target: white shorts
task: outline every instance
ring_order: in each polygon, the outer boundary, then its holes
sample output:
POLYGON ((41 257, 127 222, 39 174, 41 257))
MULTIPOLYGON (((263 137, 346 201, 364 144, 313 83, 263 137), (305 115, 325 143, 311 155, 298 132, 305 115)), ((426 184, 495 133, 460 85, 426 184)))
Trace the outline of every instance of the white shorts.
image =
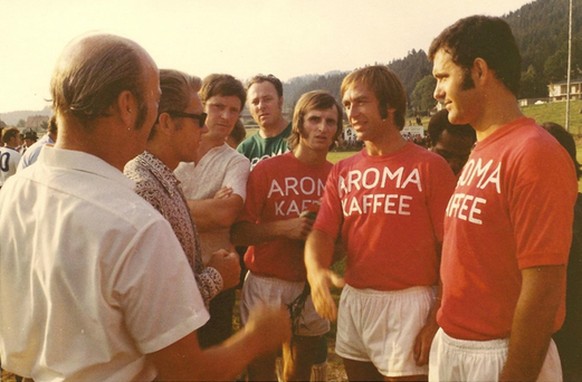
MULTIPOLYGON (((274 278, 259 276, 249 271, 244 282, 241 293, 240 307, 241 321, 244 326, 248 320, 249 312, 252 307, 259 304, 280 306, 281 305, 289 306, 302 292, 306 282, 292 282, 274 278)), ((300 336, 319 336, 329 332, 330 328, 329 321, 319 316, 315 309, 310 295, 309 294, 303 308, 296 334, 300 336)))
POLYGON ((337 328, 336 353, 343 358, 363 362, 372 362, 378 371, 383 375, 389 377, 396 377, 428 374, 427 366, 417 366, 414 357, 414 342, 421 329, 425 324, 430 309, 434 302, 434 288, 420 286, 397 291, 380 291, 369 289, 358 289, 345 285, 340 298, 337 328))
MULTIPOLYGON (((485 341, 473 341, 456 339, 447 335, 443 330, 439 329, 432 343, 429 361, 429 381, 433 382, 446 381, 485 381, 489 382, 498 381, 501 372, 507 359, 509 339, 500 339, 485 341)), ((562 373, 559 355, 555 344, 552 339, 541 371, 537 381, 558 382, 562 381, 562 373)))

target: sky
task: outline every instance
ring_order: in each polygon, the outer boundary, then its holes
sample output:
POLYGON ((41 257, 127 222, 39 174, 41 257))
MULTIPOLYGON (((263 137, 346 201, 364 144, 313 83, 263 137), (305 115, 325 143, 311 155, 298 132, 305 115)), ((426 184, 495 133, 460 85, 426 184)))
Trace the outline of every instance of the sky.
POLYGON ((272 73, 284 81, 306 74, 322 74, 336 70, 347 71, 370 64, 387 63, 394 59, 404 58, 412 49, 427 51, 432 39, 448 26, 460 18, 476 14, 502 16, 517 10, 533 0, 302 0, 7 0, 0 0, 0 113, 21 110, 40 110, 48 105, 50 76, 58 56, 69 41, 85 33, 112 33, 132 39, 145 48, 160 68, 178 69, 200 77, 213 73, 228 73, 243 81, 258 73, 272 73))

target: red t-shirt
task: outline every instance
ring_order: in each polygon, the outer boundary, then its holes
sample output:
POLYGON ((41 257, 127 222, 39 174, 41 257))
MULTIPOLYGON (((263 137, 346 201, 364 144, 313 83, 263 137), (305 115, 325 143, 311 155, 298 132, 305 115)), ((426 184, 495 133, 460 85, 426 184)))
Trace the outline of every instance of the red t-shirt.
MULTIPOLYGON (((521 289, 521 270, 530 267, 566 264, 570 247, 574 204, 577 193, 577 184, 572 160, 555 139, 530 119, 523 117, 501 128, 476 145, 460 176, 456 189, 447 206, 441 272, 443 284, 443 301, 437 317, 439 324, 447 334, 455 338, 471 340, 485 340, 509 337, 517 300, 521 289)), ((555 329, 560 328, 564 315, 563 300, 555 321, 555 329)))
MULTIPOLYGON (((308 166, 296 159, 293 153, 289 152, 285 154, 260 161, 250 174, 247 183, 247 196, 244 208, 239 220, 254 223, 268 222, 296 218, 304 211, 310 209, 314 203, 319 203, 323 194, 326 179, 332 167, 330 162, 317 166, 308 166)), ((263 276, 274 277, 289 281, 306 281, 306 273, 304 259, 304 241, 284 239, 261 243, 247 248, 244 258, 245 264, 252 272, 263 276)))
POLYGON ((443 158, 413 143, 407 143, 402 149, 388 155, 370 156, 363 150, 354 156, 338 162, 332 170, 328 179, 322 204, 314 228, 322 231, 335 238, 341 232, 342 241, 347 247, 347 263, 345 279, 348 284, 357 288, 370 288, 378 290, 396 290, 423 285, 434 285, 437 281, 438 262, 437 249, 443 238, 443 217, 447 202, 453 190, 456 179, 451 169, 443 158))

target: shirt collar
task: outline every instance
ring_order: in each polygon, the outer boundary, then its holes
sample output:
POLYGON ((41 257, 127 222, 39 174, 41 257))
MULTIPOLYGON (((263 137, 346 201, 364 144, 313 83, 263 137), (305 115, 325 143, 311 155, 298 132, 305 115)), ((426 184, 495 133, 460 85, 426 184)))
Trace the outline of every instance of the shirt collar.
POLYGON ((140 154, 137 158, 138 162, 139 161, 150 170, 155 177, 161 182, 164 188, 171 192, 176 189, 180 182, 169 168, 158 158, 147 150, 140 154))

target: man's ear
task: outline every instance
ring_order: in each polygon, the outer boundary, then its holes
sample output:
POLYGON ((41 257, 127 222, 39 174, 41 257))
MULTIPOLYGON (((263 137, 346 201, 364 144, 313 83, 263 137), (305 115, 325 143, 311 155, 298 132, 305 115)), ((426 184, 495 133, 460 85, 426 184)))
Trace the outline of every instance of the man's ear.
POLYGON ((161 134, 166 134, 171 132, 176 129, 176 125, 175 125, 174 121, 168 113, 164 112, 160 114, 159 114, 157 126, 156 127, 157 131, 163 133, 161 134))
POLYGON ((473 65, 472 71, 474 76, 474 80, 477 81, 484 81, 491 73, 487 63, 484 59, 478 57, 474 60, 473 65))
POLYGON ((138 110, 137 101, 135 97, 132 92, 128 90, 124 90, 118 95, 116 104, 119 115, 124 124, 129 127, 133 127, 137 118, 138 110))

